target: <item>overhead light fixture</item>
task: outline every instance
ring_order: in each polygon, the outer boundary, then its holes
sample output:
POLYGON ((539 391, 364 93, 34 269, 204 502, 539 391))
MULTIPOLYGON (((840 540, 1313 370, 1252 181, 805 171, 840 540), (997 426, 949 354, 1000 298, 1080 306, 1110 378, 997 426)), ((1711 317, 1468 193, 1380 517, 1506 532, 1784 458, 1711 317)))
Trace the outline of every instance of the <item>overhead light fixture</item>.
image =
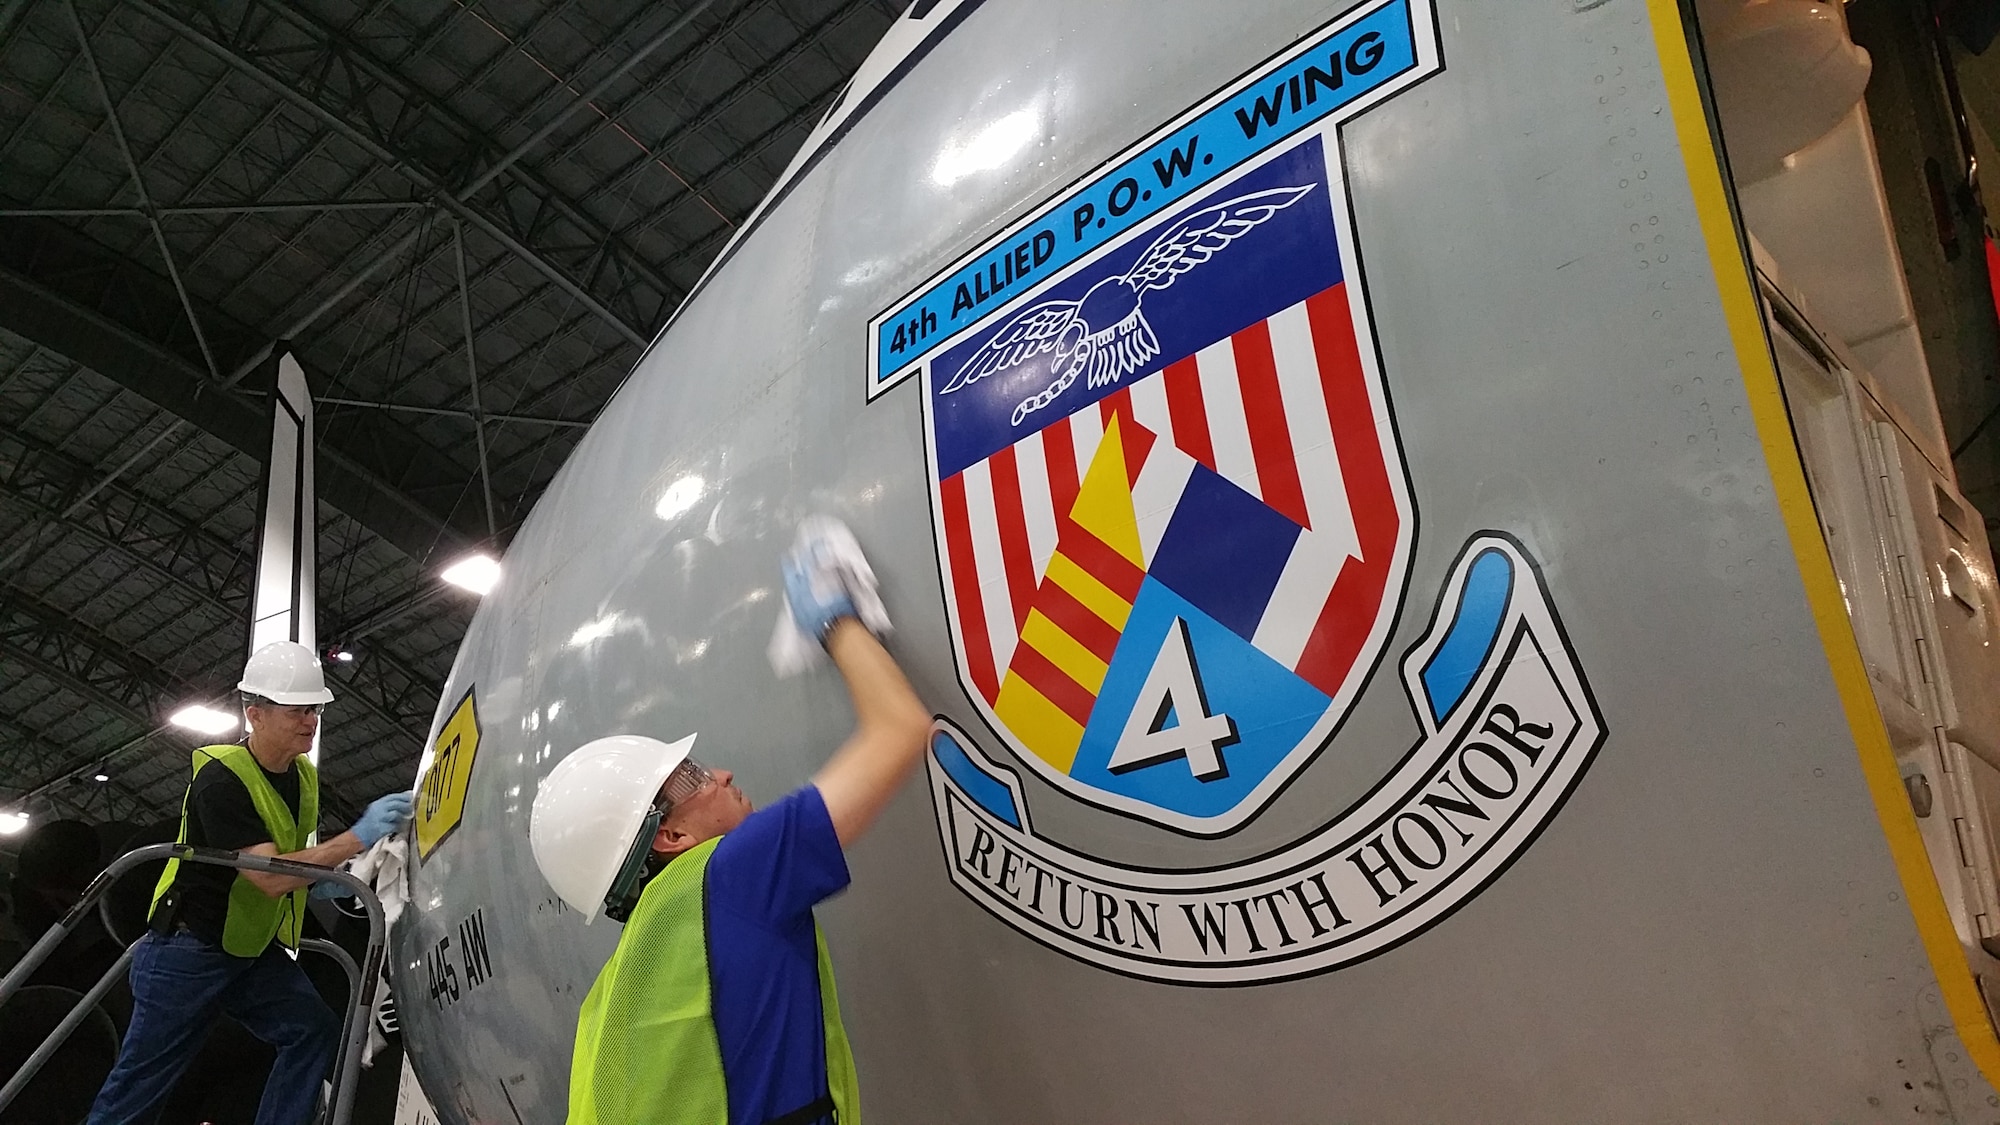
POLYGON ((95 774, 93 780, 99 783, 107 783, 110 779, 109 775, 102 772, 95 774))
POLYGON ((699 475, 689 475, 678 479, 665 489, 655 507, 655 516, 662 520, 671 520, 688 511, 700 500, 705 490, 705 480, 699 475))
POLYGON ((0 812, 0 835, 14 835, 19 833, 27 827, 30 819, 28 812, 0 812))
POLYGON ((356 657, 353 651, 345 648, 336 648, 329 651, 328 656, 333 661, 344 664, 350 664, 354 662, 356 657))
POLYGON ((496 586, 501 576, 501 568, 499 562, 484 554, 470 556, 461 560, 442 572, 441 577, 447 582, 483 596, 496 586))
POLYGON ((240 719, 236 715, 200 704, 194 704, 185 707, 174 713, 169 720, 172 724, 206 735, 220 735, 234 732, 240 726, 240 719))

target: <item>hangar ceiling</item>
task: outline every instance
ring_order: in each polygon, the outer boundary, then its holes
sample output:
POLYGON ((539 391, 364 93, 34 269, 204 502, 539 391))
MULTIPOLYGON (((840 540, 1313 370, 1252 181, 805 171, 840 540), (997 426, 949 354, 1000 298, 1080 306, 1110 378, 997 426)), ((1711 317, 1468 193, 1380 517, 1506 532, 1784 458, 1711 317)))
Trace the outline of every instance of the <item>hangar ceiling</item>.
POLYGON ((436 578, 459 555, 503 547, 590 421, 905 4, 894 0, 0 0, 0 810, 144 822, 176 815, 195 738, 165 721, 184 702, 228 700, 243 657, 272 348, 297 355, 319 402, 319 639, 358 656, 333 668, 339 700, 326 718, 325 762, 328 814, 342 823, 377 792, 408 784, 438 693, 476 600, 436 578))

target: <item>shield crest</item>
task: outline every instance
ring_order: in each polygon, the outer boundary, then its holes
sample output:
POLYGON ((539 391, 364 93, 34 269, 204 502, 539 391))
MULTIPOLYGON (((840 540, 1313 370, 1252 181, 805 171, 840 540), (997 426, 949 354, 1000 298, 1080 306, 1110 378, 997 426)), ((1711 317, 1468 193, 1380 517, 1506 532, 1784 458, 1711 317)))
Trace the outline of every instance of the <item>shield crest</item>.
POLYGON ((1252 819, 1331 737, 1380 655, 1403 588, 1415 515, 1371 336, 1337 153, 1329 130, 1278 151, 1013 300, 933 357, 922 373, 934 516, 959 676, 977 708, 1027 766, 1076 798, 1198 836, 1227 834, 1252 819))

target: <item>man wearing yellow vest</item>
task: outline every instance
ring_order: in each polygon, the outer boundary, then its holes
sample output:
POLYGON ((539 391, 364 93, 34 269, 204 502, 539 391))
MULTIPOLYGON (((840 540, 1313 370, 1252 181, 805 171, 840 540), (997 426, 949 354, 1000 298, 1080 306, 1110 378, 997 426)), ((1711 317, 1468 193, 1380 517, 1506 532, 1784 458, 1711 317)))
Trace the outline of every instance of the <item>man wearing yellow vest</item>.
MULTIPOLYGON (((134 1008, 117 1063, 98 1093, 88 1125, 124 1125, 151 1120, 197 1052, 216 1014, 227 1014, 278 1051, 255 1118, 256 1125, 301 1125, 313 1112, 340 1025, 287 951, 298 945, 308 891, 304 879, 170 860, 155 891, 150 931, 134 952, 130 973, 134 1008)), ((320 709, 333 699, 314 653, 294 642, 273 642, 253 653, 239 684, 249 733, 244 745, 210 745, 196 750, 179 835, 180 842, 329 866, 344 862, 394 830, 411 812, 410 794, 392 793, 373 802, 350 830, 316 846, 306 846, 319 818, 317 770, 303 756, 312 749, 320 709)))
POLYGON ((843 850, 868 829, 923 755, 931 720, 897 663, 857 617, 852 597, 827 568, 796 552, 785 562, 787 593, 796 625, 823 645, 846 682, 857 720, 855 729, 809 784, 762 810, 754 810, 727 770, 709 770, 690 757, 693 735, 671 744, 628 734, 597 740, 575 750, 543 781, 531 816, 531 843, 540 870, 566 902, 592 922, 600 911, 626 924, 617 948, 583 1003, 572 1066, 568 1124, 576 1125, 859 1125, 855 1068, 840 1018, 830 963, 811 910, 850 881, 843 850))

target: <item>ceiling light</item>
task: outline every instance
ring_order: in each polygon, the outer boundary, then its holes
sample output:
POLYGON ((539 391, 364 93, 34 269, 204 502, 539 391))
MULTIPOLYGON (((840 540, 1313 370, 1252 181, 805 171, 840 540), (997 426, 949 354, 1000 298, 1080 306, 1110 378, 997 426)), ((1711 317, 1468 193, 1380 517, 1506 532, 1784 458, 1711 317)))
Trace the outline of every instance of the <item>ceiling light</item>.
POLYGON ((497 561, 487 555, 474 555, 461 560, 442 572, 441 576, 445 581, 480 595, 490 592, 497 584, 501 576, 501 567, 497 561))
POLYGON ((99 783, 107 783, 110 779, 109 775, 104 773, 98 773, 94 775, 93 780, 99 783))
POLYGON ((655 505, 655 515, 662 520, 671 520, 686 512, 701 499, 705 489, 705 480, 697 475, 689 475, 681 478, 668 486, 655 505))
POLYGON ((25 829, 29 822, 29 814, 25 812, 0 812, 0 835, 16 835, 25 829))
POLYGON ((354 653, 346 649, 342 648, 333 650, 329 655, 334 661, 345 664, 349 664, 354 662, 356 658, 354 653))
POLYGON ((169 720, 172 724, 207 735, 220 735, 233 732, 239 728, 240 721, 238 716, 200 704, 194 704, 185 707, 173 714, 169 720))

